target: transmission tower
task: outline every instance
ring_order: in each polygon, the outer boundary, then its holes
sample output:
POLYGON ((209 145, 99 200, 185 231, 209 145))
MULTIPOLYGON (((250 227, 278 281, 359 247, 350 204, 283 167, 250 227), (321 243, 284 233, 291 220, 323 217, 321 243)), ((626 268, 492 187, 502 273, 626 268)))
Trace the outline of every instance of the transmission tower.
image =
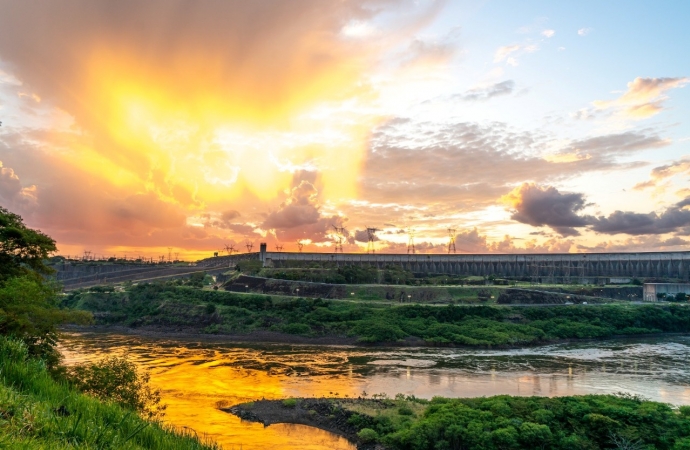
POLYGON ((408 240, 407 253, 410 254, 415 254, 416 252, 414 242, 414 236, 415 232, 414 228, 409 227, 411 228, 408 228, 408 240))
POLYGON ((179 252, 176 252, 175 255, 175 261, 179 261, 179 252))
POLYGON ((172 247, 168 247, 168 262, 171 262, 172 258, 172 247))
POLYGON ((375 247, 376 233, 382 230, 375 228, 367 227, 366 230, 368 239, 367 248, 367 253, 375 253, 375 247))
POLYGON ((234 244, 228 245, 227 243, 225 246, 225 251, 229 254, 227 255, 232 256, 233 253, 237 251, 234 247, 234 244))
POLYGON ((334 225, 332 225, 332 226, 335 231, 335 253, 339 252, 343 253, 343 244, 344 236, 345 238, 347 232, 345 228, 343 227, 338 227, 334 225))
POLYGON ((247 241, 245 245, 246 245, 247 251, 248 253, 252 253, 251 252, 253 248, 253 243, 249 241, 247 241))
POLYGON ((84 250, 84 253, 83 260, 89 260, 92 252, 84 250))
POLYGON ((283 248, 283 246, 278 244, 275 244, 275 247, 277 252, 281 252, 283 248))
POLYGON ((447 230, 449 234, 448 254, 452 253, 456 253, 455 239, 456 235, 456 229, 452 228, 448 228, 447 230))
POLYGON ((299 252, 301 253, 303 249, 304 245, 304 244, 305 243, 300 240, 298 240, 297 243, 299 252))

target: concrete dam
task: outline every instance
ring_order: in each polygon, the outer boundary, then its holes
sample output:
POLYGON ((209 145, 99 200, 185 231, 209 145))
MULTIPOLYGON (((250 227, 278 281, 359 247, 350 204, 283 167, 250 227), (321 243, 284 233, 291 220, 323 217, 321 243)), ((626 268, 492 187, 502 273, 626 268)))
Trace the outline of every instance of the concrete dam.
POLYGON ((237 261, 249 259, 260 260, 264 267, 280 268, 297 267, 336 267, 344 265, 371 266, 381 270, 389 266, 397 266, 415 273, 442 274, 468 276, 487 276, 494 275, 499 277, 520 278, 526 277, 548 279, 563 282, 573 280, 604 277, 619 278, 656 278, 688 280, 690 276, 690 251, 672 252, 594 253, 526 254, 394 254, 374 253, 370 254, 269 252, 263 243, 260 252, 210 258, 198 262, 196 267, 232 267, 237 261))

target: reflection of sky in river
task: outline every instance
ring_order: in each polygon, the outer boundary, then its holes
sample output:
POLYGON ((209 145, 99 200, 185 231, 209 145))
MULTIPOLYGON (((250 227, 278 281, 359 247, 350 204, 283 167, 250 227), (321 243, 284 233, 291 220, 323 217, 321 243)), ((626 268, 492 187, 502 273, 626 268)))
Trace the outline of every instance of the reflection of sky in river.
POLYGON ((161 339, 111 334, 74 334, 62 342, 67 363, 99 357, 107 353, 125 354, 138 364, 151 369, 152 382, 163 391, 164 401, 169 405, 167 420, 173 424, 189 426, 225 444, 226 449, 238 448, 241 443, 243 449, 318 450, 351 448, 346 442, 327 433, 300 426, 272 426, 266 429, 256 424, 244 424, 234 417, 216 410, 216 401, 235 403, 256 399, 298 396, 359 396, 362 392, 413 395, 426 398, 435 396, 466 397, 503 394, 552 396, 623 392, 635 394, 654 400, 676 404, 690 404, 690 371, 686 363, 690 355, 690 338, 684 336, 584 342, 511 350, 495 350, 322 347, 282 345, 250 345, 161 339))

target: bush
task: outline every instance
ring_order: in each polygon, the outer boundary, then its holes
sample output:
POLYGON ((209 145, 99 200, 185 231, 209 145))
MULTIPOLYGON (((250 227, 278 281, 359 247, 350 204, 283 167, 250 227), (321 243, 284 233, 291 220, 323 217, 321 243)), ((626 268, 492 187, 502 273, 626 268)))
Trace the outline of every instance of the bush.
POLYGON ((358 432, 357 435, 362 442, 365 443, 369 443, 377 441, 379 437, 378 433, 374 430, 370 428, 364 428, 358 432))
POLYGON ((282 401, 282 405, 285 407, 289 408, 293 408, 296 407, 297 403, 297 400, 293 398, 289 398, 282 401))
POLYGON ((404 405, 398 408, 398 414, 401 415, 406 416, 410 416, 414 415, 414 413, 412 409, 407 406, 404 405))
POLYGON ((95 363, 79 364, 68 368, 66 376, 73 385, 84 393, 105 401, 112 401, 123 407, 137 411, 147 418, 152 419, 160 419, 164 416, 165 405, 161 404, 160 394, 159 390, 152 390, 149 385, 150 376, 147 372, 140 373, 133 363, 124 358, 113 356, 109 356, 95 363))

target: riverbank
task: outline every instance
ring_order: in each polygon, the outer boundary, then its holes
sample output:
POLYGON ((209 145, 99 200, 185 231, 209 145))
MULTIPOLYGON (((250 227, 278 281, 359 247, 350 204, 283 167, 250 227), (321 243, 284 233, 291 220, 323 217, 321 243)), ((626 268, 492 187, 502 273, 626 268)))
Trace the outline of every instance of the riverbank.
POLYGON ((597 395, 558 397, 554 398, 499 396, 468 399, 435 398, 429 401, 398 395, 393 399, 381 397, 375 399, 311 398, 294 398, 279 400, 263 400, 230 406, 219 405, 220 409, 248 421, 261 423, 265 426, 280 423, 305 424, 344 436, 357 445, 357 449, 398 450, 431 450, 441 448, 483 449, 487 450, 511 448, 516 450, 542 448, 561 449, 584 448, 648 448, 678 450, 690 448, 690 407, 675 409, 664 403, 653 402, 629 395, 597 395))
MULTIPOLYGON (((154 326, 131 327, 114 325, 66 325, 61 327, 62 332, 73 333, 116 334, 168 340, 177 340, 182 342, 231 343, 248 345, 257 344, 277 344, 315 346, 334 346, 368 348, 441 348, 476 349, 478 346, 447 343, 446 344, 430 343, 420 338, 408 337, 400 341, 367 343, 359 342, 356 337, 334 336, 309 337, 269 331, 255 331, 244 334, 213 334, 203 333, 192 328, 173 331, 164 327, 154 326)), ((489 347, 495 350, 506 350, 526 348, 533 348, 558 344, 566 344, 596 342, 612 342, 640 338, 658 338, 690 335, 688 332, 651 333, 647 334, 616 335, 603 338, 577 338, 543 341, 530 345, 502 345, 489 347)))
POLYGON ((107 287, 74 292, 63 297, 60 306, 92 312, 98 326, 122 326, 150 332, 206 334, 226 337, 245 342, 265 342, 304 343, 335 345, 465 346, 483 348, 509 348, 547 344, 572 339, 594 339, 621 336, 690 332, 690 306, 675 304, 639 305, 626 304, 539 307, 475 306, 383 305, 379 303, 297 298, 274 298, 270 296, 206 290, 168 284, 142 284, 128 287, 122 293, 107 287))

